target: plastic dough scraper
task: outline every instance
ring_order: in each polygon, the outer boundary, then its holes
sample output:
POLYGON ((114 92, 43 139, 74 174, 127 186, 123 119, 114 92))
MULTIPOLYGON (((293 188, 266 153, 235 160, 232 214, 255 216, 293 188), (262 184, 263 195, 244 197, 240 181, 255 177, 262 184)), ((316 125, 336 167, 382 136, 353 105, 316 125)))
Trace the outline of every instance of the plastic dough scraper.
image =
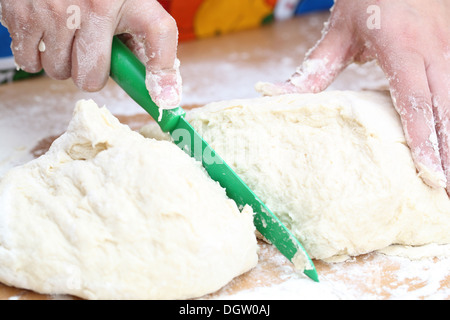
POLYGON ((293 235, 282 223, 250 189, 241 179, 220 157, 194 129, 185 118, 186 113, 181 107, 170 110, 162 110, 153 102, 145 85, 146 72, 145 67, 129 49, 115 36, 113 42, 111 69, 111 78, 133 99, 156 120, 163 131, 170 134, 174 143, 192 157, 201 162, 211 178, 220 184, 226 191, 228 197, 232 199, 242 208, 247 205, 251 206, 255 214, 254 221, 256 229, 299 269, 314 281, 319 282, 318 275, 313 263, 307 253, 299 242, 293 235))

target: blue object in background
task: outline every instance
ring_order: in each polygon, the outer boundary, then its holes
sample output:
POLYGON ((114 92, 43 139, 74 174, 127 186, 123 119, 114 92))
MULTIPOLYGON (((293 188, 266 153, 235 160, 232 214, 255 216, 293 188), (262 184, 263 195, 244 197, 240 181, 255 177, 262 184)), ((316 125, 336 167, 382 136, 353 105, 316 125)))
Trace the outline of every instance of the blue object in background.
POLYGON ((8 30, 0 24, 0 58, 9 57, 13 56, 12 52, 11 51, 11 39, 8 30))
POLYGON ((334 4, 334 0, 302 0, 297 9, 296 14, 303 14, 318 11, 330 9, 334 4))
POLYGON ((32 77, 39 76, 44 74, 43 70, 35 74, 31 74, 26 72, 22 70, 17 70, 14 61, 14 57, 11 50, 11 43, 12 41, 9 33, 7 29, 0 24, 0 85, 6 83, 27 79, 32 77))

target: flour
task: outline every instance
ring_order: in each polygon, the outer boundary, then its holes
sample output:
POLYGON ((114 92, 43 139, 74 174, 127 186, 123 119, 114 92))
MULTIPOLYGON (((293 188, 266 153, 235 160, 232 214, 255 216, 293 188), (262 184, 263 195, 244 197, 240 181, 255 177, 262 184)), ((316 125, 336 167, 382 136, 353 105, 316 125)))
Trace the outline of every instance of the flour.
POLYGON ((319 268, 320 283, 315 283, 294 272, 282 256, 263 246, 261 250, 263 255, 272 252, 271 258, 265 260, 271 262, 270 269, 275 271, 277 275, 274 277, 271 272, 271 279, 267 280, 267 271, 270 267, 263 264, 258 266, 250 273, 250 277, 262 279, 259 285, 256 280, 252 287, 246 290, 232 291, 230 287, 224 288, 210 299, 226 300, 230 299, 243 300, 253 299, 258 300, 375 300, 379 299, 392 300, 412 299, 441 300, 450 300, 450 258, 431 259, 429 258, 412 261, 406 258, 373 253, 369 255, 350 260, 342 263, 322 265, 319 268))
POLYGON ((46 46, 44 41, 42 40, 41 40, 38 47, 39 51, 40 52, 42 53, 46 51, 46 46))

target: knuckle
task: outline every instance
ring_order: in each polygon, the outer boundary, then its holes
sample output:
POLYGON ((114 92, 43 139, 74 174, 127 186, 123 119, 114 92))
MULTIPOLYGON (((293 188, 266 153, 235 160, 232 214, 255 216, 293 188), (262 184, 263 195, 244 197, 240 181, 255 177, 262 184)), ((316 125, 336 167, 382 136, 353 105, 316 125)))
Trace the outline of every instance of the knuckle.
POLYGON ((97 15, 101 16, 108 17, 112 15, 112 12, 114 12, 116 8, 112 4, 110 0, 89 0, 88 3, 88 8, 90 12, 92 12, 97 15))
POLYGON ((62 21, 66 19, 67 11, 69 5, 64 1, 60 1, 55 0, 51 1, 45 1, 45 5, 44 3, 43 6, 46 6, 46 14, 44 15, 40 14, 41 18, 45 18, 49 16, 54 20, 58 21, 62 21))
POLYGON ((163 38, 167 38, 176 34, 177 30, 177 25, 174 18, 167 14, 163 14, 165 15, 160 15, 156 20, 154 24, 151 28, 152 32, 155 32, 159 37, 163 38))
POLYGON ((9 5, 3 9, 5 18, 4 19, 7 25, 12 28, 24 29, 24 28, 29 22, 32 12, 30 5, 19 6, 21 5, 9 5))

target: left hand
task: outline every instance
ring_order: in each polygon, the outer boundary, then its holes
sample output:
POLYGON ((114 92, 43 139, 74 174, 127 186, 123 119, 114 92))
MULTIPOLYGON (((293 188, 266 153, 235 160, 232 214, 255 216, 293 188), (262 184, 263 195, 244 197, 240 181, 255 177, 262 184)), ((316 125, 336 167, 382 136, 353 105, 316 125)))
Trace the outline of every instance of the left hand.
POLYGON ((388 78, 393 102, 401 118, 407 142, 411 149, 414 162, 422 179, 430 186, 436 188, 445 188, 450 196, 450 12, 450 0, 357 0, 336 0, 334 9, 323 33, 323 37, 307 56, 303 64, 287 82, 279 84, 262 83, 257 85, 257 89, 265 95, 275 95, 291 93, 321 92, 330 85, 343 69, 353 62, 364 63, 373 60, 377 61, 388 78), (370 8, 378 9, 380 21, 379 27, 370 24, 370 8))

